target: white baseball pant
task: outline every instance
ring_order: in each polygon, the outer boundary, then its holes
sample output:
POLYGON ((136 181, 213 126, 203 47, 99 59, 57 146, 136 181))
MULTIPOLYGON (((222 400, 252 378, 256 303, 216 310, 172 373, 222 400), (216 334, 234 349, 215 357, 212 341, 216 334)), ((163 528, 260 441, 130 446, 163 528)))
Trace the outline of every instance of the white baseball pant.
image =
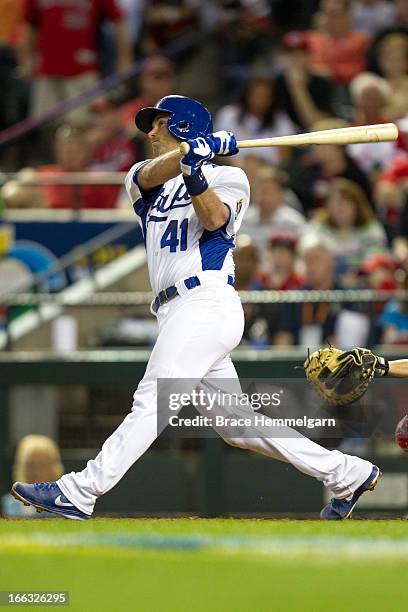
MULTIPOLYGON (((204 378, 237 379, 237 374, 229 354, 240 342, 244 326, 243 309, 238 295, 222 275, 204 272, 200 277, 201 285, 189 291, 180 288, 181 296, 160 307, 157 314, 159 333, 143 378, 134 394, 132 409, 118 428, 104 443, 98 455, 93 459, 89 460, 84 470, 63 475, 57 483, 63 493, 78 509, 87 514, 92 514, 97 498, 112 489, 141 455, 145 452, 157 437, 157 378, 192 379, 198 382, 204 378)), ((300 471, 319 480, 337 497, 349 497, 370 475, 373 464, 360 458, 344 454, 336 450, 330 451, 299 434, 294 437, 224 438, 227 443, 258 452, 271 458, 290 463, 300 471)))

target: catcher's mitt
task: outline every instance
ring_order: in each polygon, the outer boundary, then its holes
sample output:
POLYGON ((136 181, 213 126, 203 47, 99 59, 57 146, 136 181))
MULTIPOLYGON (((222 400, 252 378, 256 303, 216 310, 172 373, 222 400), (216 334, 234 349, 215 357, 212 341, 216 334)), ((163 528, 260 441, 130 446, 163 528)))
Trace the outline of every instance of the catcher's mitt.
POLYGON ((375 376, 382 376, 388 372, 388 363, 382 358, 375 355, 368 349, 358 348, 345 352, 331 346, 316 351, 309 355, 303 365, 307 379, 323 399, 331 405, 346 405, 357 401, 365 392, 371 379, 375 376))

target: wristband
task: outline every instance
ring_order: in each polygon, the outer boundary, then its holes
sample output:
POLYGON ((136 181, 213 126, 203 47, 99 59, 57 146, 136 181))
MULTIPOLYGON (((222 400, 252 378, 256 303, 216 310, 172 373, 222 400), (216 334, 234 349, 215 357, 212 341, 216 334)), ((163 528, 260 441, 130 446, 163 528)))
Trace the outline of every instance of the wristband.
POLYGON ((183 175, 184 182, 186 186, 188 193, 192 196, 199 195, 208 189, 208 184, 206 179, 201 169, 198 169, 194 174, 190 175, 183 175))
POLYGON ((389 370, 389 362, 383 357, 378 357, 378 361, 375 368, 375 375, 381 377, 385 376, 388 374, 389 370))

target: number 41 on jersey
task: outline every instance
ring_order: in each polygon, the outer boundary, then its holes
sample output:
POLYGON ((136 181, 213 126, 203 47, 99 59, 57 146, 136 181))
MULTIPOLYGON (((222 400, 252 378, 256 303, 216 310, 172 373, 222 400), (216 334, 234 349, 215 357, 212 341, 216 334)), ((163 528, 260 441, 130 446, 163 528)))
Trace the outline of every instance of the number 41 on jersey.
POLYGON ((178 224, 178 220, 172 220, 168 225, 161 239, 160 243, 160 247, 162 248, 170 247, 170 252, 175 253, 179 247, 179 251, 187 251, 187 245, 188 219, 184 219, 180 224, 180 227, 178 224))

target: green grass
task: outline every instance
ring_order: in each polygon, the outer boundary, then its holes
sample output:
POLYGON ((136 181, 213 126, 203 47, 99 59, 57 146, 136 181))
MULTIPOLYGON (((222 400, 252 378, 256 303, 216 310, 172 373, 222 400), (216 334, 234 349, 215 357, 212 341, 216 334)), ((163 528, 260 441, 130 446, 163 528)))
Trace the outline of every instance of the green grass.
POLYGON ((132 520, 102 519, 79 523, 56 519, 24 521, 0 520, 0 590, 62 590, 70 592, 70 607, 61 609, 84 611, 187 612, 281 612, 359 611, 407 610, 404 592, 408 574, 408 521, 350 521, 331 523, 304 521, 174 519, 132 520))

